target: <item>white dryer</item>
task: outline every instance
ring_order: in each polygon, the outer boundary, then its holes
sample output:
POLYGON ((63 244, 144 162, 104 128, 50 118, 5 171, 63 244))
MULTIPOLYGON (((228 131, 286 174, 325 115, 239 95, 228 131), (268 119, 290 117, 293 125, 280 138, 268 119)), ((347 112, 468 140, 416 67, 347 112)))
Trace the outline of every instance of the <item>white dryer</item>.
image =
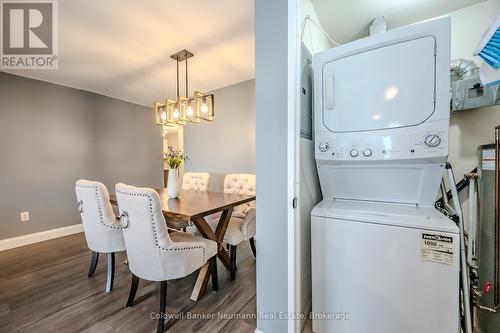
POLYGON ((459 277, 458 227, 433 208, 448 153, 449 105, 450 17, 442 17, 358 40, 317 54, 314 59, 314 88, 315 157, 324 200, 312 210, 312 291, 313 331, 317 333, 399 333, 403 332, 456 333, 459 328, 459 277))

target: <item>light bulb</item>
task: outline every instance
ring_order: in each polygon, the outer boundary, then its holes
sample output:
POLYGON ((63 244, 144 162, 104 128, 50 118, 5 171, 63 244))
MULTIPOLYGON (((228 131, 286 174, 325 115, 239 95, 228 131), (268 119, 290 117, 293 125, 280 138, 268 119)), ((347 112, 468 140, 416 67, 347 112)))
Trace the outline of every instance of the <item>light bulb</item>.
POLYGON ((186 114, 189 118, 190 117, 193 115, 193 110, 191 106, 192 105, 189 105, 186 110, 186 114))
POLYGON ((163 111, 160 116, 161 120, 164 121, 166 120, 167 116, 166 112, 164 111, 163 111))
POLYGON ((201 105, 201 113, 203 114, 207 114, 208 112, 208 106, 206 102, 203 102, 201 105))
POLYGON ((180 114, 178 110, 179 109, 175 109, 173 113, 173 117, 177 119, 179 118, 180 114))

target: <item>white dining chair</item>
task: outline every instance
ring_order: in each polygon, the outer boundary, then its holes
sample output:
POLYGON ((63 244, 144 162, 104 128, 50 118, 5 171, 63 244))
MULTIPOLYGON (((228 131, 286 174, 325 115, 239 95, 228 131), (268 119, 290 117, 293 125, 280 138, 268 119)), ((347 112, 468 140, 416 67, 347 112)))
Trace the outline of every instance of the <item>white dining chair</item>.
POLYGON ((211 269, 212 284, 214 292, 218 290, 216 255, 217 251, 217 243, 213 241, 182 232, 168 232, 166 222, 163 214, 159 195, 155 190, 147 188, 139 188, 123 184, 117 184, 115 188, 120 214, 120 221, 123 227, 123 233, 132 279, 131 287, 127 304, 127 308, 132 306, 140 279, 159 282, 159 312, 157 328, 157 332, 163 332, 167 287, 167 281, 184 277, 206 265, 206 269, 211 269))
POLYGON ((207 192, 209 183, 210 175, 209 173, 199 172, 186 172, 183 177, 183 181, 182 190, 189 190, 203 192, 207 192))
MULTIPOLYGON (((189 191, 208 192, 208 186, 210 177, 210 173, 196 172, 186 172, 183 177, 183 181, 182 188, 183 191, 189 191)), ((189 221, 171 218, 170 217, 167 221, 168 226, 175 229, 185 231, 189 224, 189 221)))
POLYGON ((91 263, 88 275, 88 279, 94 276, 100 253, 107 253, 107 281, 105 289, 106 293, 111 293, 113 286, 115 262, 115 253, 125 251, 125 245, 120 224, 118 222, 110 202, 108 190, 105 185, 99 182, 86 180, 77 180, 75 186, 76 196, 88 248, 92 251, 91 263))
MULTIPOLYGON (((256 232, 256 213, 254 200, 252 202, 239 206, 234 209, 224 237, 224 243, 229 245, 231 269, 230 270, 230 278, 234 281, 236 272, 236 250, 238 245, 243 242, 248 240, 254 257, 256 258, 255 238, 256 232)), ((252 174, 226 174, 224 181, 224 193, 235 193, 240 194, 255 195, 256 176, 252 174)), ((220 219, 214 218, 207 221, 214 230, 215 230, 220 219)))

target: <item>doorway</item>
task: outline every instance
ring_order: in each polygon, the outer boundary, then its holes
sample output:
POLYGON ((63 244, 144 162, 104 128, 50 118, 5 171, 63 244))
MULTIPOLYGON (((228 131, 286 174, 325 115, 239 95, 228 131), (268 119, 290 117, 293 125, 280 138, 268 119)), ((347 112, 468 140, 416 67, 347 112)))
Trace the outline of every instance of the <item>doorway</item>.
MULTIPOLYGON (((163 126, 163 130, 162 134, 163 140, 163 153, 167 153, 169 151, 169 147, 179 151, 184 151, 184 136, 183 125, 173 125, 163 126)), ((167 187, 167 184, 169 168, 165 161, 164 163, 163 168, 163 183, 164 187, 167 187)), ((179 168, 179 176, 182 177, 184 168, 184 164, 183 162, 179 168)))

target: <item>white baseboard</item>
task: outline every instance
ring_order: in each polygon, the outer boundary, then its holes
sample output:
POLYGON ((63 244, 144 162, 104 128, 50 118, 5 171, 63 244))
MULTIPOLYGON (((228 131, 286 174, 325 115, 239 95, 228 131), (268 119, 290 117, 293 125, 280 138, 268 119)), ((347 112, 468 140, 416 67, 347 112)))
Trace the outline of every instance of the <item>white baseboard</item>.
POLYGON ((36 243, 48 240, 65 236, 77 233, 83 232, 83 228, 82 224, 77 224, 69 226, 31 234, 0 240, 0 251, 2 251, 27 245, 36 243))
POLYGON ((265 333, 257 329, 255 329, 255 333, 265 333))

